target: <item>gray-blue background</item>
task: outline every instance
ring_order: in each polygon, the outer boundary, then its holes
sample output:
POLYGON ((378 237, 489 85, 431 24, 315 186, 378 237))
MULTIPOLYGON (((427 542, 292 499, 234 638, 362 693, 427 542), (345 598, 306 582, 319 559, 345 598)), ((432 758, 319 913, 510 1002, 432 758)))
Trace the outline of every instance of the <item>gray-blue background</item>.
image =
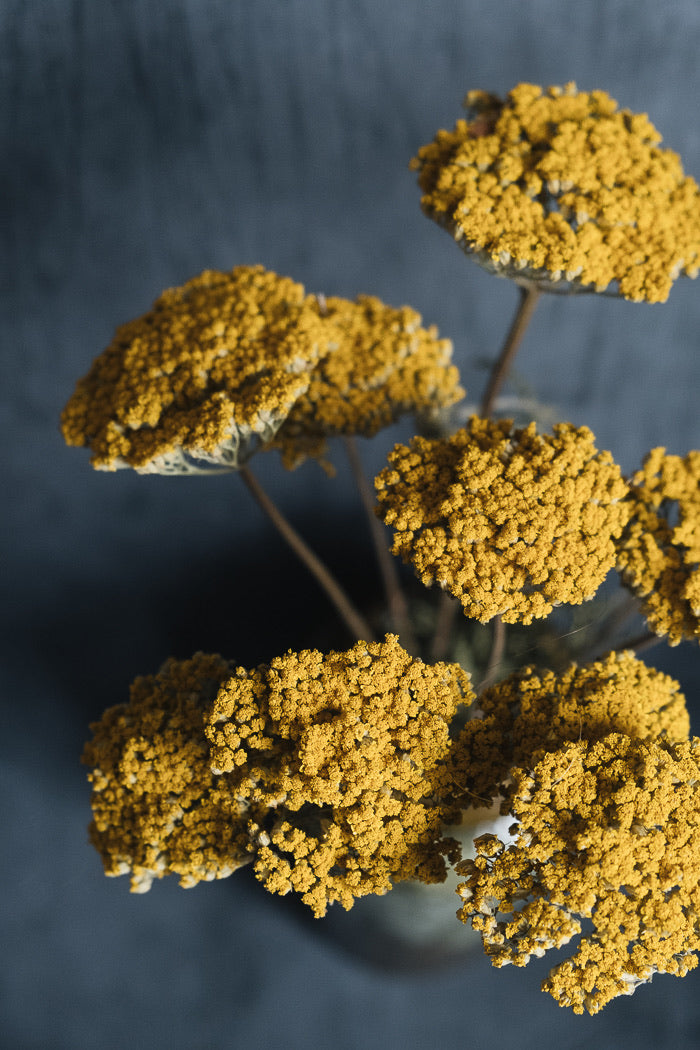
MULTIPOLYGON (((244 875, 186 892, 165 881, 144 898, 129 896, 125 882, 103 880, 99 859, 87 845, 88 791, 78 760, 88 721, 125 696, 131 678, 200 647, 252 664, 286 648, 314 643, 312 625, 330 617, 314 586, 293 565, 235 478, 173 480, 92 473, 84 453, 64 447, 56 425, 61 406, 117 324, 145 310, 160 290, 208 268, 258 262, 329 294, 375 293, 394 305, 409 302, 453 340, 465 383, 476 400, 485 375, 478 362, 495 352, 517 299, 513 286, 480 273, 421 212, 408 160, 439 126, 452 126, 469 87, 504 92, 520 80, 605 89, 631 110, 646 111, 692 175, 700 176, 700 6, 693 0, 532 0, 160 0, 5 0, 0 9, 0 201, 3 265, 1 381, 2 469, 2 787, 0 1045, 11 1050, 106 1048, 380 1048, 587 1046, 678 1048, 700 1044, 699 977, 662 978, 593 1019, 577 1019, 537 991, 543 969, 493 972, 480 957, 438 973, 386 974, 368 968, 286 904, 260 894, 244 875)), ((518 359, 519 383, 560 407, 561 417, 588 424, 628 470, 655 444, 680 453, 700 445, 699 285, 685 280, 664 306, 640 306, 602 298, 544 299, 518 359)), ((368 550, 345 470, 330 484, 313 465, 287 476, 273 457, 259 457, 259 474, 360 599, 368 550)), ((700 666, 694 647, 660 648, 653 659, 697 690, 700 666)), ((370 470, 380 466, 390 439, 385 435, 364 451, 370 470)))

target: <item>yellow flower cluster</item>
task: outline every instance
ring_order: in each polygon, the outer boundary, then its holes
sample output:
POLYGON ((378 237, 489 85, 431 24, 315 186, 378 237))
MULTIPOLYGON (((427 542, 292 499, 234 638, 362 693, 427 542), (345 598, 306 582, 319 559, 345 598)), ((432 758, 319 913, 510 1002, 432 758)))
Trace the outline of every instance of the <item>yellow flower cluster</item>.
POLYGON ((381 518, 394 529, 393 552, 412 564, 425 585, 435 582, 461 600, 466 615, 485 622, 499 614, 505 622, 528 622, 547 615, 556 603, 578 604, 592 597, 615 562, 615 538, 619 536, 630 512, 624 498, 629 491, 609 453, 596 451, 591 431, 568 424, 555 425, 553 436, 537 434, 535 424, 516 430, 509 420, 494 421, 472 417, 467 427, 446 439, 414 438, 410 446, 397 445, 389 457, 390 465, 375 478, 381 518))
POLYGON ((612 652, 602 660, 579 666, 574 664, 561 674, 529 667, 519 669, 495 685, 483 691, 479 698, 480 717, 469 720, 462 730, 454 755, 455 782, 461 786, 455 798, 463 806, 481 804, 503 795, 512 767, 523 766, 530 768, 543 751, 554 751, 566 742, 579 740, 594 741, 612 732, 652 739, 664 737, 675 743, 687 739, 690 725, 684 697, 674 679, 648 666, 631 652, 612 652))
POLYGON ((700 451, 692 451, 685 457, 665 454, 665 448, 656 448, 649 453, 641 470, 632 479, 630 485, 632 514, 619 543, 618 565, 625 583, 640 599, 649 624, 657 634, 668 636, 669 645, 676 645, 683 639, 700 638, 700 451))
POLYGON ((238 793, 267 809, 251 833, 256 875, 272 893, 297 892, 319 917, 334 900, 349 908, 357 896, 388 891, 394 882, 412 878, 432 882, 445 880, 445 854, 455 860, 457 844, 441 838, 441 827, 457 816, 448 794, 450 780, 446 760, 450 742, 448 728, 460 704, 472 701, 468 675, 456 664, 427 665, 404 652, 394 635, 382 643, 359 643, 345 653, 292 652, 251 673, 241 669, 224 684, 209 715, 207 732, 214 769, 236 779, 238 793))
POLYGON ((306 294, 302 285, 257 266, 241 266, 228 273, 208 271, 179 287, 164 292, 148 313, 118 329, 112 342, 79 382, 61 417, 67 444, 91 447, 93 466, 105 470, 128 466, 145 473, 193 473, 209 468, 237 469, 260 445, 269 445, 285 421, 289 422, 278 441, 288 465, 323 452, 325 436, 339 432, 372 434, 406 410, 431 412, 461 398, 456 369, 450 366, 451 343, 437 338, 437 330, 420 328, 420 316, 408 308, 396 311, 374 299, 328 301, 306 294))
POLYGON ((477 857, 457 866, 467 878, 460 891, 465 903, 459 915, 482 933, 486 951, 494 965, 525 965, 531 957, 566 944, 583 930, 582 920, 590 920, 592 930, 583 934, 576 953, 553 968, 542 985, 560 1005, 594 1014, 617 995, 630 994, 657 972, 682 976, 698 964, 696 953, 700 948, 700 808, 696 799, 700 780, 700 739, 679 743, 644 741, 616 732, 594 742, 578 740, 546 754, 529 770, 515 769, 510 796, 514 839, 506 845, 492 834, 476 839, 477 857))
POLYGON ((146 892, 154 879, 169 874, 179 874, 181 886, 191 886, 201 880, 225 877, 250 860, 245 830, 249 806, 231 789, 230 778, 212 775, 204 726, 205 710, 232 669, 221 657, 199 654, 186 661, 169 660, 157 675, 138 678, 132 685, 129 703, 109 708, 92 727, 93 739, 84 748, 83 761, 91 767, 93 821, 90 827, 91 840, 101 856, 107 876, 130 874, 133 892, 146 892))
POLYGON ((393 635, 381 643, 359 643, 346 652, 292 652, 250 671, 201 654, 186 662, 170 661, 159 675, 136 680, 129 704, 110 709, 94 727, 94 737, 85 750, 84 760, 93 767, 93 839, 109 875, 131 873, 133 890, 148 890, 152 880, 176 872, 183 886, 225 876, 250 860, 256 875, 272 893, 297 892, 319 917, 334 900, 349 908, 357 896, 388 891, 394 882, 410 878, 439 882, 445 877, 445 857, 456 859, 457 844, 441 836, 441 827, 457 818, 449 794, 449 726, 459 705, 473 701, 468 675, 456 664, 426 665, 406 653, 393 635))
POLYGON ((460 399, 464 392, 459 386, 457 369, 450 365, 452 346, 450 341, 437 339, 437 328, 421 328, 421 315, 409 307, 391 308, 375 297, 359 296, 355 303, 335 296, 324 300, 326 323, 335 327, 337 349, 323 357, 312 371, 308 388, 297 400, 279 431, 274 444, 281 449, 284 465, 292 468, 308 456, 323 460, 327 437, 337 434, 361 434, 370 438, 405 412, 414 411, 428 416, 460 399))
POLYGON ((421 148, 411 166, 418 170, 424 212, 448 229, 463 249, 493 273, 535 282, 546 290, 568 290, 603 291, 613 284, 620 296, 637 301, 666 301, 674 279, 681 274, 696 277, 700 262, 700 191, 694 179, 685 176, 678 155, 657 145, 662 139, 645 115, 617 109, 617 103, 602 91, 578 92, 574 84, 547 88, 521 83, 504 100, 482 91, 470 91, 465 100, 469 118, 457 121, 454 131, 440 130, 433 142, 421 148))

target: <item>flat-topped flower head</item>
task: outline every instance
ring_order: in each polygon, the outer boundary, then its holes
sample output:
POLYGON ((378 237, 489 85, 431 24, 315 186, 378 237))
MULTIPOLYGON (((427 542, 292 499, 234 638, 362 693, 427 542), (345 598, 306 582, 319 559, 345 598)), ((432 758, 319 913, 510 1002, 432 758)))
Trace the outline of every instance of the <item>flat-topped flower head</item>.
POLYGON ((515 822, 509 843, 489 834, 476 839, 477 858, 459 863, 457 870, 467 878, 458 891, 465 902, 458 915, 481 933, 485 949, 494 966, 522 965, 581 936, 576 953, 553 967, 542 986, 561 1006, 569 1006, 577 1013, 595 1013, 617 996, 631 994, 657 972, 683 976, 696 965, 700 941, 700 739, 679 743, 644 741, 613 733, 596 742, 576 741, 544 756, 532 769, 515 769, 509 799, 515 822))
POLYGON ((618 566, 624 582, 641 600, 648 624, 656 634, 667 637, 670 645, 677 645, 682 639, 700 639, 700 451, 692 451, 685 456, 665 455, 665 448, 656 448, 649 453, 641 470, 631 480, 629 501, 633 511, 618 545, 618 566))
POLYGON ((274 444, 281 448, 284 464, 292 468, 308 456, 324 460, 328 437, 339 434, 372 436, 408 411, 428 418, 458 401, 465 392, 460 388, 457 369, 451 365, 452 343, 439 337, 435 327, 421 327, 421 315, 409 307, 393 308, 370 296, 359 296, 355 303, 337 296, 322 300, 321 305, 329 326, 336 333, 333 338, 335 349, 322 358, 313 370, 308 388, 298 399, 278 433, 274 444))
POLYGON ((603 659, 582 665, 573 664, 561 674, 532 667, 521 668, 479 695, 480 717, 467 721, 453 750, 455 781, 463 787, 465 797, 456 799, 466 807, 504 795, 512 766, 531 768, 544 752, 557 750, 564 743, 578 740, 595 741, 614 731, 654 741, 662 737, 672 742, 687 740, 690 724, 685 699, 676 680, 644 663, 631 652, 611 652, 603 659))
POLYGON ((349 908, 357 896, 388 891, 394 882, 412 878, 432 882, 445 880, 445 854, 455 860, 456 843, 441 838, 441 827, 458 816, 448 794, 449 780, 446 757, 450 745, 449 726, 459 705, 473 701, 468 675, 456 664, 427 665, 404 652, 394 635, 379 643, 358 643, 348 651, 324 653, 314 650, 290 653, 252 671, 240 668, 224 683, 208 715, 207 735, 210 741, 212 768, 235 783, 235 793, 249 800, 263 816, 250 825, 255 874, 270 892, 284 894, 293 890, 319 917, 334 900, 349 908))
POLYGON ((127 466, 145 473, 191 473, 207 467, 237 468, 261 442, 270 441, 299 396, 307 389, 311 369, 328 349, 328 338, 314 297, 306 295, 301 285, 257 266, 241 266, 228 273, 208 271, 179 287, 165 291, 147 314, 119 328, 111 344, 95 361, 89 373, 79 383, 62 416, 63 435, 69 444, 91 447, 94 467, 110 470, 127 466))
POLYGON ((451 343, 438 338, 436 329, 420 327, 420 316, 408 307, 393 309, 374 298, 362 297, 356 303, 306 294, 302 285, 257 266, 241 266, 228 273, 208 271, 180 287, 165 291, 147 314, 119 328, 112 342, 79 382, 62 415, 62 430, 68 444, 91 447, 94 467, 110 470, 128 466, 145 473, 191 473, 240 467, 259 447, 270 447, 276 435, 286 466, 293 466, 308 456, 323 458, 327 437, 337 434, 373 434, 407 411, 430 414, 450 405, 463 396, 456 369, 450 365, 451 343))
POLYGON ((666 301, 674 279, 682 274, 695 278, 700 264, 700 191, 695 181, 686 175, 676 153, 659 147, 661 137, 646 116, 621 109, 604 91, 578 92, 574 84, 547 88, 521 83, 504 100, 482 91, 471 91, 466 97, 467 118, 458 121, 453 131, 439 130, 433 142, 421 148, 411 167, 418 170, 424 212, 448 229, 460 246, 490 272, 530 282, 547 291, 611 291, 634 301, 666 301))
POLYGON ((414 438, 410 446, 397 445, 389 457, 390 465, 375 478, 381 518, 394 529, 393 552, 411 564, 426 586, 436 582, 461 601, 465 614, 484 623, 499 614, 505 622, 529 623, 548 614, 556 603, 578 604, 592 597, 615 562, 614 538, 619 536, 630 512, 623 500, 628 489, 609 453, 597 451, 591 431, 568 424, 555 425, 553 435, 538 435, 534 423, 523 429, 514 428, 510 420, 493 421, 472 417, 466 427, 447 439, 414 438))
POLYGON ((83 761, 91 767, 93 821, 90 827, 91 840, 101 856, 107 876, 130 875, 132 892, 146 892, 154 879, 175 873, 186 888, 202 880, 226 877, 251 859, 247 846, 246 826, 251 815, 247 803, 230 790, 229 778, 212 775, 203 717, 222 681, 231 673, 230 665, 219 657, 200 653, 186 661, 168 661, 157 675, 140 677, 133 684, 129 703, 112 707, 92 726, 93 738, 84 748, 83 761))

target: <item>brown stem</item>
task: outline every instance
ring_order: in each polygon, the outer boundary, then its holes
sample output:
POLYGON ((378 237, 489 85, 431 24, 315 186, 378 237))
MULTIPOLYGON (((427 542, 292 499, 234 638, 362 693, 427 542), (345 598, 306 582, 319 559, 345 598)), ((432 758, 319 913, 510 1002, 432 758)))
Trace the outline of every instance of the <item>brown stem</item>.
POLYGON ((496 678, 505 650, 506 628, 501 616, 497 615, 494 620, 492 646, 488 664, 484 677, 478 687, 479 694, 485 689, 492 685, 496 678))
POLYGON ((400 584, 396 563, 387 545, 385 529, 375 513, 374 495, 363 469, 356 441, 348 435, 344 441, 351 469, 369 524, 378 565, 382 579, 390 617, 393 627, 400 637, 404 647, 413 654, 417 653, 415 638, 410 618, 408 604, 400 584))
POLYGON ((448 654, 455 617, 460 604, 449 592, 442 590, 439 598, 436 621, 431 645, 430 658, 432 662, 444 660, 448 654))
POLYGON ((650 631, 646 631, 640 635, 628 641, 616 646, 614 651, 634 650, 637 654, 660 643, 664 638, 650 631))
POLYGON ((520 285, 520 299, 516 313, 498 358, 493 367, 489 379, 481 404, 480 412, 481 418, 487 418, 492 414, 495 401, 499 391, 509 371, 541 293, 537 287, 532 284, 520 285))
POLYGON ((244 467, 239 470, 239 474, 254 498, 283 538, 313 575, 334 605, 354 638, 358 640, 374 641, 374 634, 370 626, 355 607, 345 592, 327 568, 296 531, 265 492, 248 468, 244 467))

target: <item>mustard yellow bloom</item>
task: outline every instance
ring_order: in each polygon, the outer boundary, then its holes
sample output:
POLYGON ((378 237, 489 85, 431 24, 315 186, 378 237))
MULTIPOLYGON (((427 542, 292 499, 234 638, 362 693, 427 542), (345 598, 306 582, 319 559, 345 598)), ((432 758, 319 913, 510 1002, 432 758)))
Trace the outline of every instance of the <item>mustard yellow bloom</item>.
POLYGON ((432 413, 462 397, 456 369, 449 365, 452 344, 420 326, 421 317, 409 308, 396 310, 368 297, 353 302, 307 295, 301 285, 257 266, 241 266, 228 273, 208 271, 179 287, 164 292, 148 313, 118 329, 114 338, 76 388, 62 415, 62 430, 68 444, 91 447, 93 467, 109 470, 128 466, 145 473, 194 473, 209 469, 237 469, 261 446, 268 446, 287 420, 278 442, 287 465, 294 465, 308 455, 323 456, 326 437, 338 433, 373 434, 405 411, 432 413))
POLYGON ((251 859, 246 830, 250 815, 248 803, 231 790, 230 778, 212 774, 204 728, 204 712, 232 668, 220 657, 199 653, 187 661, 168 661, 157 675, 140 677, 132 684, 130 702, 112 707, 92 726, 93 738, 84 748, 83 761, 93 767, 88 777, 92 784, 93 821, 90 827, 91 840, 102 858, 107 876, 130 874, 132 892, 146 892, 154 879, 176 873, 183 887, 190 887, 203 879, 224 878, 251 859))
POLYGON ((466 615, 485 622, 500 614, 505 622, 528 622, 547 615, 556 603, 578 604, 592 597, 615 562, 615 542, 630 513, 623 501, 628 489, 609 453, 596 451, 591 430, 559 423, 551 435, 537 435, 535 424, 516 430, 510 420, 492 421, 472 417, 467 427, 446 439, 414 438, 409 447, 397 444, 389 457, 390 465, 375 478, 381 518, 394 529, 393 552, 412 564, 425 585, 436 582, 460 600, 466 615))
POLYGON ((544 751, 554 751, 566 742, 582 740, 590 742, 614 732, 655 740, 662 737, 676 743, 687 739, 690 725, 685 699, 676 680, 644 663, 631 652, 612 652, 602 659, 583 665, 573 664, 561 674, 526 666, 479 694, 480 716, 467 722, 454 749, 455 782, 460 785, 455 796, 462 806, 479 805, 503 794, 513 766, 531 768, 544 751))
POLYGON ((376 297, 359 296, 355 303, 338 297, 330 297, 321 303, 329 326, 335 330, 333 341, 336 348, 321 359, 312 372, 308 388, 297 400, 277 434, 274 444, 281 449, 284 465, 292 468, 309 456, 325 461, 328 437, 339 434, 357 434, 370 437, 405 413, 412 412, 429 418, 460 399, 464 392, 459 386, 457 369, 451 365, 452 344, 449 340, 439 339, 436 327, 422 328, 420 314, 406 306, 397 309, 387 306, 376 297))
POLYGON ((504 100, 482 91, 470 91, 465 100, 468 117, 457 122, 453 131, 439 130, 433 142, 421 148, 411 165, 418 170, 424 212, 448 229, 463 249, 491 272, 537 283, 544 290, 616 291, 620 296, 637 301, 666 301, 674 279, 681 274, 696 277, 700 258, 700 190, 693 179, 685 175, 678 155, 659 146, 661 137, 645 115, 622 109, 604 91, 578 92, 574 84, 546 89, 530 84, 518 84, 504 100))
POLYGON ((459 854, 457 843, 442 836, 442 827, 460 816, 450 797, 449 726, 459 706, 473 702, 468 675, 456 664, 427 665, 407 655, 393 635, 381 643, 359 643, 346 652, 293 651, 251 671, 200 653, 188 661, 169 661, 158 675, 136 679, 129 703, 110 708, 96 724, 84 754, 93 788, 91 837, 109 875, 130 874, 132 891, 148 891, 153 879, 176 873, 182 886, 226 876, 251 861, 257 878, 273 893, 297 892, 319 917, 334 900, 349 909, 357 896, 385 892, 400 880, 444 881, 446 857, 453 862, 459 854))
POLYGON ((624 582, 642 601, 642 607, 650 627, 658 635, 667 636, 670 645, 676 645, 683 639, 700 639, 700 451, 692 451, 685 456, 665 455, 665 448, 656 448, 649 453, 641 470, 631 479, 629 499, 633 512, 618 544, 618 566, 624 582))
POLYGON ((346 652, 294 651, 250 672, 240 667, 221 689, 207 718, 213 768, 234 781, 237 793, 255 805, 262 816, 250 826, 257 878, 273 893, 298 892, 318 917, 336 900, 349 909, 357 896, 388 891, 394 882, 412 878, 432 882, 445 880, 445 853, 454 861, 458 852, 455 842, 441 838, 441 827, 458 817, 449 795, 450 779, 446 759, 450 744, 448 728, 460 704, 473 700, 468 677, 457 664, 428 665, 407 655, 393 635, 381 643, 359 643, 346 652))
POLYGON ((575 741, 547 754, 532 768, 514 770, 509 804, 515 820, 509 843, 487 834, 476 840, 477 856, 457 866, 466 880, 458 889, 464 901, 459 917, 481 932, 486 952, 495 966, 524 964, 582 934, 576 953, 553 967, 542 986, 560 1005, 594 1014, 617 995, 631 994, 657 972, 682 976, 696 966, 700 941, 700 807, 697 802, 700 779, 700 739, 679 743, 642 741, 615 732, 594 743, 575 741), (591 921, 592 931, 583 933, 582 919, 591 921))

